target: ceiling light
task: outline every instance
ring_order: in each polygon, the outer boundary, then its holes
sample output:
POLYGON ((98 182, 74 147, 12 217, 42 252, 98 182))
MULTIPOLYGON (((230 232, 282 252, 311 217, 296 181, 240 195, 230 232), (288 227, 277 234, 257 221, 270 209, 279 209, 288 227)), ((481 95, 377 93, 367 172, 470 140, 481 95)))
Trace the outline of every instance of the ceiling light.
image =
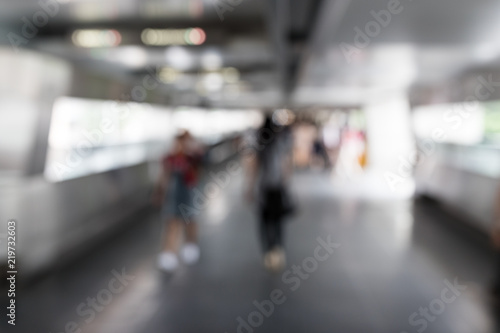
POLYGON ((203 44, 206 40, 206 34, 203 29, 199 28, 191 28, 187 29, 146 29, 142 31, 141 36, 141 40, 145 45, 154 46, 181 45, 199 45, 203 44))
POLYGON ((212 92, 220 91, 224 84, 223 76, 218 73, 209 73, 204 76, 203 83, 204 87, 207 91, 212 92))
POLYGON ((206 40, 206 34, 204 30, 200 28, 191 28, 193 29, 188 29, 185 34, 185 38, 186 42, 190 45, 199 45, 203 44, 206 40))
POLYGON ((222 70, 222 74, 224 78, 225 82, 230 83, 236 83, 239 81, 240 77, 240 73, 237 69, 232 67, 227 67, 229 68, 225 68, 222 70))
POLYGON ((120 33, 115 30, 75 30, 72 35, 72 40, 74 44, 79 47, 90 48, 107 47, 111 47, 118 46, 121 42, 122 38, 120 33))
POLYGON ((113 61, 113 60, 118 62, 129 67, 136 68, 140 68, 146 66, 148 62, 148 54, 146 50, 142 47, 138 46, 127 46, 118 48, 112 52, 109 56, 109 60, 113 61))
POLYGON ((218 51, 214 50, 210 50, 202 55, 201 60, 201 65, 205 70, 212 71, 217 70, 221 68, 223 64, 223 60, 221 55, 218 51))
POLYGON ((180 71, 184 71, 189 69, 193 63, 193 59, 191 54, 184 48, 180 46, 173 46, 175 47, 170 47, 166 50, 165 55, 166 61, 170 67, 174 68, 180 71))
POLYGON ((178 79, 179 75, 179 72, 173 68, 167 67, 163 68, 162 68, 159 73, 159 78, 162 82, 166 83, 170 83, 174 82, 178 79))

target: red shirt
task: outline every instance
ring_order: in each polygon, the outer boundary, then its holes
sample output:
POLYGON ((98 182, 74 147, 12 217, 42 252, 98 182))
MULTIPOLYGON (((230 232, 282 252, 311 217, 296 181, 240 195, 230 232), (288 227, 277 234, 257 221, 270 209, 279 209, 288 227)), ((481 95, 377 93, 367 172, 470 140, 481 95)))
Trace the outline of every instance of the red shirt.
POLYGON ((196 185, 198 178, 198 169, 199 161, 195 157, 181 153, 176 153, 164 157, 162 163, 164 169, 172 172, 176 172, 181 174, 184 181, 187 186, 191 187, 196 185))

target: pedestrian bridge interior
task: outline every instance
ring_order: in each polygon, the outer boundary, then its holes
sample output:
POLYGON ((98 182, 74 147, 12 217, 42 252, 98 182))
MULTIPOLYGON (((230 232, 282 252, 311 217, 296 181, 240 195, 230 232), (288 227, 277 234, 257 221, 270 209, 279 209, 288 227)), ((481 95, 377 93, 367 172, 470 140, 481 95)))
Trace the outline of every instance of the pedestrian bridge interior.
POLYGON ((492 333, 500 331, 500 46, 498 40, 500 4, 495 1, 325 0, 25 0, 13 2, 0 0, 0 310, 0 332, 134 333, 145 332, 309 332, 492 333))

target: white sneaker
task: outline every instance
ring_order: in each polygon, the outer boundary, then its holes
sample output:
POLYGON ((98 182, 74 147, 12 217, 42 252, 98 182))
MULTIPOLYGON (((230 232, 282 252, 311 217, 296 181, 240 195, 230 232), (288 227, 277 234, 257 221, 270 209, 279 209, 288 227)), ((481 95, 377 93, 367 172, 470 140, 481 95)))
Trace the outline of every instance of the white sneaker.
POLYGON ((273 255, 271 251, 269 251, 264 254, 264 260, 263 260, 265 268, 270 271, 272 271, 273 263, 273 255))
POLYGON ((284 252, 282 248, 278 247, 276 247, 264 254, 264 265, 266 269, 272 272, 277 272, 283 270, 286 264, 286 257, 284 252))
POLYGON ((166 272, 172 272, 177 268, 179 264, 177 256, 173 252, 169 251, 165 252, 162 252, 158 257, 157 263, 159 268, 160 269, 166 272))
POLYGON ((200 255, 200 251, 199 246, 193 243, 188 243, 183 246, 183 247, 181 251, 181 255, 183 262, 187 264, 187 265, 191 265, 197 263, 199 259, 200 255))
POLYGON ((283 248, 280 247, 276 247, 273 252, 276 259, 276 270, 282 270, 285 268, 286 264, 286 256, 284 251, 283 248))

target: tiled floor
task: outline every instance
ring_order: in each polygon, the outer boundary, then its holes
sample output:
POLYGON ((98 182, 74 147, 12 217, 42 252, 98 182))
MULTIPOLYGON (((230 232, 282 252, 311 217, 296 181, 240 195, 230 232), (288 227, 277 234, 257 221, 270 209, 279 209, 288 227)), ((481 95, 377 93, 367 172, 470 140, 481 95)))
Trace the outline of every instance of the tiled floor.
POLYGON ((183 267, 170 279, 154 268, 154 256, 159 247, 161 225, 155 214, 140 218, 123 232, 73 265, 23 290, 19 297, 18 332, 63 332, 71 321, 85 332, 124 333, 187 332, 335 332, 350 333, 448 332, 481 333, 495 332, 494 314, 484 291, 493 275, 493 254, 481 239, 456 226, 456 222, 433 205, 406 200, 345 197, 333 187, 329 177, 321 174, 301 173, 295 177, 294 184, 300 205, 299 213, 287 224, 286 243, 288 262, 285 272, 271 275, 262 268, 255 218, 251 206, 241 200, 242 179, 234 179, 225 191, 214 197, 199 216, 202 259, 195 267, 183 267), (77 315, 77 308, 90 297, 103 296, 115 271, 124 269, 135 278, 93 317, 88 313, 84 316, 77 315), (326 249, 315 250, 329 239, 338 245, 328 253, 326 249), (464 287, 450 288, 456 279, 464 287), (267 307, 260 312, 256 303, 267 307), (269 307, 273 298, 278 304, 269 307))

